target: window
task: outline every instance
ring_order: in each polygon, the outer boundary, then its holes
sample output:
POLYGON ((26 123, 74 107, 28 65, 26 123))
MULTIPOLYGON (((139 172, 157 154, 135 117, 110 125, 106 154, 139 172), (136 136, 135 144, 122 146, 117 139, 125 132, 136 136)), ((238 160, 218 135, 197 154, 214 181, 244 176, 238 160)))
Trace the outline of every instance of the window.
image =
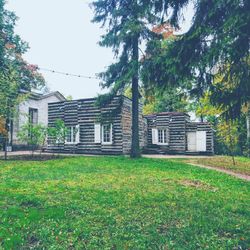
POLYGON ((112 144, 112 125, 110 124, 104 124, 106 125, 102 125, 102 143, 105 144, 112 144))
POLYGON ((78 134, 79 136, 79 126, 72 126, 67 128, 66 143, 68 144, 72 144, 79 143, 78 134))
POLYGON ((38 124, 38 109, 30 108, 29 109, 29 120, 30 124, 38 124))
POLYGON ((158 144, 168 144, 167 139, 167 129, 158 129, 158 144))
POLYGON ((32 139, 33 136, 32 131, 33 125, 37 125, 38 123, 38 110, 39 109, 29 108, 29 117, 28 115, 29 121, 29 130, 28 134, 31 139, 32 139))

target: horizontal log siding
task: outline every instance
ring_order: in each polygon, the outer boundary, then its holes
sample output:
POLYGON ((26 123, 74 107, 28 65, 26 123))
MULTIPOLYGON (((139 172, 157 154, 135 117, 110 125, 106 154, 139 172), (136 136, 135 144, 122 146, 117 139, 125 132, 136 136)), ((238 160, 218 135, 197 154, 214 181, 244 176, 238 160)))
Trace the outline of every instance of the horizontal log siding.
POLYGON ((171 114, 166 112, 167 113, 157 114, 146 116, 148 129, 148 140, 147 138, 148 145, 145 151, 147 153, 157 153, 161 154, 168 153, 183 154, 187 153, 188 155, 187 148, 187 132, 207 131, 207 151, 203 154, 213 154, 214 150, 214 138, 213 131, 208 123, 198 123, 190 122, 190 119, 188 115, 184 113, 175 113, 171 114), (152 128, 167 128, 169 131, 169 146, 163 145, 156 145, 152 144, 152 128))
POLYGON ((185 131, 187 115, 183 113, 175 113, 174 115, 166 113, 162 113, 164 114, 158 114, 147 116, 146 116, 148 128, 148 138, 147 142, 148 144, 147 149, 149 149, 150 153, 163 153, 161 154, 168 153, 185 153, 186 147, 186 140, 185 131), (156 129, 164 128, 168 130, 168 145, 156 145, 152 144, 152 129, 154 128, 158 128, 156 129))
MULTIPOLYGON (((61 103, 49 103, 48 106, 48 127, 54 127, 55 123, 56 120, 61 119, 59 120, 64 120, 64 102, 59 102, 61 103)), ((54 138, 50 137, 48 137, 48 141, 47 150, 52 151, 56 151, 61 150, 59 151, 64 151, 64 144, 60 144, 54 145, 50 142, 54 141, 54 138)))
POLYGON ((186 149, 186 122, 187 118, 186 114, 182 113, 181 113, 177 115, 173 115, 169 117, 171 120, 169 123, 170 140, 169 143, 169 151, 172 153, 185 153, 186 149))
POLYGON ((188 115, 184 113, 175 113, 171 114, 166 112, 167 113, 157 114, 146 116, 148 129, 147 132, 147 141, 148 145, 145 150, 146 153, 156 153, 163 154, 168 153, 183 154, 187 153, 187 132, 207 131, 207 151, 203 154, 213 154, 214 147, 213 140, 213 131, 208 123, 198 123, 190 122, 190 119, 188 115), (169 129, 169 145, 156 145, 152 144, 152 128, 165 128, 169 129))
POLYGON ((61 147, 53 146, 49 146, 47 150, 54 151, 62 151, 66 153, 73 153, 96 154, 123 154, 123 146, 122 137, 123 133, 121 123, 121 114, 117 114, 115 118, 111 121, 107 121, 107 123, 112 123, 113 141, 112 145, 104 145, 101 143, 94 143, 94 124, 98 122, 101 114, 105 113, 117 108, 118 102, 120 97, 116 97, 107 107, 99 109, 95 104, 96 99, 85 99, 81 100, 64 102, 54 103, 49 104, 49 126, 54 126, 55 119, 61 119, 65 122, 66 126, 74 126, 79 124, 80 134, 80 143, 76 145, 66 144, 59 146, 61 147))

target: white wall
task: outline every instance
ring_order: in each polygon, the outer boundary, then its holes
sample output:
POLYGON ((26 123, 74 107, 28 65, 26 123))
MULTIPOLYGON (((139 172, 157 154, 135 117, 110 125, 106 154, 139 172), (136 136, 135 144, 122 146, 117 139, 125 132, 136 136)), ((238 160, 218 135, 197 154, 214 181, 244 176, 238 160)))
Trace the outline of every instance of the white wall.
POLYGON ((23 125, 28 121, 29 108, 39 109, 38 110, 38 123, 40 123, 46 126, 48 125, 48 103, 57 102, 62 101, 55 95, 53 95, 46 98, 39 100, 29 99, 24 102, 21 103, 18 108, 17 116, 14 120, 13 133, 13 144, 19 144, 17 136, 18 132, 23 125))

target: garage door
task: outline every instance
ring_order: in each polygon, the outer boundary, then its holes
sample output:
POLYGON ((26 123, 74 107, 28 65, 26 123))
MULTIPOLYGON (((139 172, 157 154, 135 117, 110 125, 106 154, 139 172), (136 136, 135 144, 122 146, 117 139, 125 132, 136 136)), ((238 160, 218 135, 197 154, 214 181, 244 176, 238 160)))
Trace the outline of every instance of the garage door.
POLYGON ((205 152, 206 150, 206 131, 198 131, 196 132, 188 132, 187 135, 187 139, 188 151, 195 152, 205 152))
POLYGON ((204 152, 206 151, 206 131, 197 131, 196 134, 197 150, 197 151, 204 152))
POLYGON ((188 147, 188 151, 195 152, 196 150, 196 132, 188 132, 187 135, 187 141, 188 147))

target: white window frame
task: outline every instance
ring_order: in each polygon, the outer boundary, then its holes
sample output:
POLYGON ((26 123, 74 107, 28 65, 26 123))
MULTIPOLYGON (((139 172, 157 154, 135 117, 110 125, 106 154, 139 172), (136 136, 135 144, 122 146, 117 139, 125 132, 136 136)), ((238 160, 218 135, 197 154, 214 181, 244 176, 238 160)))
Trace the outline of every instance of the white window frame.
POLYGON ((113 143, 113 128, 112 124, 103 124, 102 127, 101 132, 102 130, 101 136, 102 140, 102 144, 105 145, 112 145, 113 143), (104 127, 106 126, 110 126, 110 140, 109 142, 105 142, 104 139, 104 127))
POLYGON ((69 135, 66 135, 65 142, 65 144, 70 144, 72 145, 77 144, 80 142, 76 139, 79 138, 78 134, 80 131, 79 132, 80 128, 79 125, 75 125, 77 126, 71 126, 66 128, 69 130, 70 130, 70 141, 67 141, 68 138, 66 137, 69 135), (74 136, 74 129, 77 130, 74 136), (75 138, 75 142, 74 140, 75 138))
POLYGON ((157 136, 158 136, 157 140, 157 144, 160 145, 168 145, 168 129, 166 128, 158 128, 157 131, 158 131, 157 136), (161 132, 162 130, 162 142, 159 141, 160 130, 161 132))

